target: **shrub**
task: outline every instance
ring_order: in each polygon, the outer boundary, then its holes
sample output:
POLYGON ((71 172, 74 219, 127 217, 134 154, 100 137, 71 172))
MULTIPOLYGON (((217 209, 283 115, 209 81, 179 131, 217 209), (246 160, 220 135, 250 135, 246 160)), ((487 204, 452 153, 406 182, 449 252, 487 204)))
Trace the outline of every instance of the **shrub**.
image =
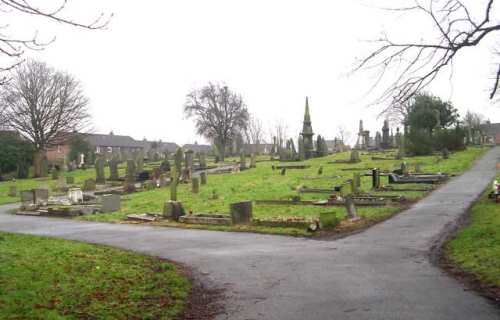
POLYGON ((433 139, 426 131, 420 130, 412 130, 407 136, 405 140, 406 142, 406 150, 408 154, 413 156, 430 155, 434 150, 434 143, 433 139))
POLYGON ((340 224, 340 219, 337 217, 335 213, 320 213, 320 224, 322 229, 329 230, 333 229, 340 224))
POLYGON ((461 150, 465 149, 465 142, 464 144, 465 136, 465 129, 458 127, 453 129, 445 129, 437 130, 434 135, 434 141, 436 150, 442 150, 447 149, 453 151, 461 150))

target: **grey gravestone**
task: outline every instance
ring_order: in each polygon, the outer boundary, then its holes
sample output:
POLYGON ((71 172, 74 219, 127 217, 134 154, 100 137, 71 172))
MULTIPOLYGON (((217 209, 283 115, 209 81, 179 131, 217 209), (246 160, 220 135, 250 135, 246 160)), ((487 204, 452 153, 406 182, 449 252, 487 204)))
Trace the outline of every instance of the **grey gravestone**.
POLYGON ((119 211, 121 208, 121 200, 120 195, 116 194, 110 194, 108 195, 103 195, 101 201, 101 211, 104 212, 112 212, 119 211))
POLYGON ((207 174, 205 171, 200 173, 200 177, 201 185, 206 185, 207 183, 207 174))
POLYGON ((244 202, 234 203, 230 205, 230 212, 233 224, 251 224, 253 215, 252 214, 252 202, 250 201, 246 201, 244 202))
POLYGON ((193 161, 194 151, 192 150, 188 150, 183 154, 185 155, 184 162, 185 169, 192 169, 193 165, 193 161))
POLYGON ((35 199, 33 190, 30 190, 26 191, 22 191, 20 192, 21 202, 24 204, 33 204, 35 199))
POLYGON ((246 157, 244 151, 242 151, 240 155, 240 171, 246 170, 247 169, 246 164, 246 157))
POLYGON ((163 216, 166 218, 171 219, 175 221, 178 221, 180 216, 184 216, 184 210, 181 202, 173 201, 169 201, 165 202, 163 212, 163 216))
POLYGON ((34 196, 34 200, 35 204, 44 205, 46 205, 48 201, 49 195, 49 190, 44 188, 38 188, 33 190, 34 196))
POLYGON ((359 153, 357 150, 353 150, 351 153, 350 158, 350 162, 356 163, 354 162, 359 162, 361 161, 359 153))
POLYGON ((355 205, 351 195, 349 195, 345 197, 345 204, 347 212, 347 215, 348 219, 353 220, 357 220, 359 219, 355 205))
POLYGON ((103 156, 101 155, 99 155, 95 162, 96 179, 96 183, 99 184, 105 184, 105 176, 104 167, 105 161, 103 156))
POLYGON ((136 181, 136 168, 135 161, 133 160, 127 160, 126 177, 126 181, 130 183, 132 183, 136 181))
POLYGON ((87 191, 92 191, 96 190, 96 183, 94 179, 86 179, 84 182, 84 184, 82 190, 87 191))
POLYGON ((318 170, 318 175, 322 175, 323 173, 323 166, 320 166, 318 170))
POLYGON ((256 162, 257 164, 256 155, 255 153, 252 153, 251 156, 250 164, 250 168, 256 168, 256 162))
POLYGON ((199 155, 199 159, 200 169, 206 169, 207 167, 206 154, 204 152, 200 152, 199 155))
MULTIPOLYGON (((181 148, 178 148, 175 154, 175 160, 174 158, 176 171, 177 176, 179 176, 181 174, 182 170, 182 165, 184 157, 184 154, 181 148)), ((176 181, 177 179, 179 177, 176 177, 176 181)))
POLYGON ((177 176, 176 167, 172 167, 171 169, 171 173, 170 192, 170 200, 173 201, 177 201, 177 176))
POLYGON ((192 180, 192 192, 195 193, 199 193, 200 185, 200 181, 198 177, 193 177, 192 180))
POLYGON ((9 194, 8 192, 9 197, 16 197, 17 195, 17 187, 15 186, 10 186, 9 189, 9 194))
POLYGON ((380 187, 380 170, 375 168, 375 169, 372 170, 372 185, 373 189, 379 189, 380 187))
POLYGON ((114 181, 115 181, 119 180, 118 165, 119 162, 117 157, 115 155, 109 162, 110 173, 109 180, 114 181))

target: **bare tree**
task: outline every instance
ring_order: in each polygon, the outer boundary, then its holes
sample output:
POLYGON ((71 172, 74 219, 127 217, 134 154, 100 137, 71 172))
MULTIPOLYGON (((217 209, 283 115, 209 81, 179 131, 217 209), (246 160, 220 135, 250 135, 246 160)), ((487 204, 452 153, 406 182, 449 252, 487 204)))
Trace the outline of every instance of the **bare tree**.
POLYGON ((233 92, 226 86, 222 86, 218 84, 209 83, 208 85, 198 90, 194 90, 187 95, 187 99, 184 106, 184 112, 188 118, 194 118, 197 133, 213 141, 218 150, 222 162, 225 157, 226 149, 237 133, 246 129, 248 124, 249 114, 246 106, 241 96, 233 92))
POLYGON ((347 140, 349 140, 351 136, 351 132, 343 125, 339 125, 337 128, 337 137, 341 140, 343 144, 347 144, 347 140))
MULTIPOLYGON (((25 0, 0 0, 0 16, 4 18, 2 20, 15 19, 21 16, 25 16, 33 19, 37 17, 58 23, 91 30, 101 29, 105 28, 108 24, 112 15, 106 16, 102 13, 87 23, 74 20, 64 15, 68 5, 68 0, 60 0, 57 6, 44 4, 42 5, 34 5, 25 0)), ((55 40, 55 37, 47 41, 39 40, 37 31, 33 31, 33 36, 28 38, 24 38, 16 36, 16 30, 12 30, 10 25, 5 25, 0 27, 0 56, 6 58, 7 64, 0 68, 0 72, 11 70, 23 61, 22 58, 26 50, 41 50, 55 40)), ((4 76, 3 81, 6 81, 4 76)))
POLYGON ((255 153, 259 153, 259 147, 260 145, 263 141, 263 135, 264 133, 262 121, 254 116, 251 116, 248 125, 246 132, 245 132, 248 144, 253 144, 254 148, 253 152, 255 153))
MULTIPOLYGON (((375 71, 377 78, 375 86, 388 81, 389 85, 383 91, 376 103, 389 102, 386 111, 390 111, 396 108, 403 108, 413 96, 429 86, 438 75, 451 67, 458 54, 466 48, 475 47, 485 42, 484 39, 500 30, 499 10, 494 10, 495 0, 483 0, 479 5, 476 1, 475 6, 482 6, 482 11, 472 10, 472 4, 465 5, 462 0, 412 0, 410 6, 390 9, 407 14, 412 13, 421 13, 427 18, 434 28, 434 33, 417 42, 399 42, 393 41, 386 35, 375 41, 378 46, 373 52, 359 62, 356 70, 375 71), (394 74, 395 78, 387 78, 394 74)), ((499 87, 500 75, 500 63, 495 62, 495 70, 489 95, 490 99, 494 98, 499 87)), ((487 61, 478 61, 478 63, 492 63, 487 61)))
POLYGON ((36 152, 35 157, 35 176, 42 176, 42 160, 47 149, 57 145, 66 140, 73 131, 81 131, 88 127, 90 118, 87 107, 88 99, 83 95, 80 83, 70 75, 54 70, 44 63, 30 60, 28 62, 15 68, 12 73, 12 80, 0 88, 0 104, 4 109, 6 117, 6 127, 17 131, 24 137, 33 143, 36 152))
POLYGON ((288 140, 288 127, 286 123, 285 123, 283 119, 282 119, 275 121, 276 122, 272 125, 271 125, 269 134, 270 134, 271 141, 273 141, 273 150, 271 150, 275 153, 279 152, 280 149, 285 148, 286 141, 288 140))

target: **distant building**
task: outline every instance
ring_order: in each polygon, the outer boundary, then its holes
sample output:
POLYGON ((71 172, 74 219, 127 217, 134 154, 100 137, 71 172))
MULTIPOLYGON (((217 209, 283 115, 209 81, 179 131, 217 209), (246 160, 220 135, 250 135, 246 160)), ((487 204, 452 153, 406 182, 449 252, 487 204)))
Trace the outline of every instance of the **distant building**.
POLYGON ((253 153, 267 155, 267 154, 271 154, 273 148, 273 144, 262 143, 260 144, 246 144, 244 145, 244 149, 246 154, 251 154, 253 153))
POLYGON ((485 123, 480 126, 482 138, 482 142, 485 143, 489 143, 493 144, 500 145, 500 123, 485 123))
POLYGON ((191 150, 195 152, 196 153, 204 152, 206 154, 210 154, 210 155, 214 154, 214 150, 213 146, 209 145, 200 144, 194 143, 196 144, 186 144, 182 146, 182 148, 184 151, 191 150))

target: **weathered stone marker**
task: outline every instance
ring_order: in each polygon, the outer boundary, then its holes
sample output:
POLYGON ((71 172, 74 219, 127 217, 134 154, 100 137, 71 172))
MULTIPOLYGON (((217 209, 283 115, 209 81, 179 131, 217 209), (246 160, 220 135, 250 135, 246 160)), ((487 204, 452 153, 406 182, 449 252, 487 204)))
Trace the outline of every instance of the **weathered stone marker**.
POLYGON ((109 162, 110 173, 109 180, 114 181, 115 181, 119 180, 118 165, 119 161, 118 161, 117 157, 113 157, 109 162))
POLYGON ((17 187, 15 186, 10 186, 9 189, 9 194, 8 192, 9 197, 16 197, 17 195, 17 187))
POLYGON ((376 168, 372 170, 372 185, 373 189, 379 189, 380 187, 380 170, 376 168))
POLYGON ((116 194, 110 194, 108 195, 103 195, 101 201, 101 211, 104 212, 115 212, 120 210, 121 208, 121 199, 120 195, 116 194))
MULTIPOLYGON (((182 171, 182 163, 184 158, 184 154, 181 148, 178 148, 175 154, 175 160, 174 158, 175 163, 175 167, 177 175, 180 175, 182 171)), ((177 178, 176 179, 177 181, 177 178)))
POLYGON ((137 172, 141 173, 144 169, 144 151, 140 150, 142 151, 139 151, 136 157, 136 168, 137 172))
POLYGON ((203 152, 201 152, 198 154, 199 160, 200 169, 204 170, 205 169, 207 168, 206 154, 203 152))
POLYGON ((351 188, 352 194, 359 194, 359 189, 361 184, 360 177, 359 173, 355 173, 353 174, 353 178, 351 181, 351 188))
POLYGON ((206 185, 207 183, 207 173, 204 171, 200 173, 200 177, 201 185, 206 185))
POLYGON ((96 190, 96 183, 94 179, 87 179, 84 181, 83 190, 86 191, 92 191, 96 190))
POLYGON ((323 166, 320 166, 318 170, 318 175, 322 175, 323 173, 323 166))
POLYGON ((170 193, 170 200, 173 201, 177 201, 177 182, 178 180, 177 171, 176 167, 172 167, 171 170, 170 193))
POLYGON ((199 193, 200 185, 200 179, 197 177, 193 177, 191 181, 192 181, 192 193, 199 193))
POLYGON ((33 190, 35 204, 40 205, 46 205, 48 201, 49 195, 49 190, 44 188, 39 188, 33 190))
POLYGON ((251 154, 250 168, 256 168, 257 164, 255 163, 257 163, 256 154, 254 153, 251 154))
POLYGON ((166 201, 164 204, 163 212, 163 216, 168 219, 171 219, 178 222, 179 218, 185 214, 184 209, 181 202, 174 201, 170 200, 171 201, 166 201))
POLYGON ((350 158, 350 162, 354 163, 361 162, 360 156, 358 151, 357 150, 353 150, 351 153, 350 158))
POLYGON ((103 156, 99 155, 95 163, 96 179, 96 183, 99 184, 105 184, 105 176, 104 167, 105 161, 103 156))
POLYGON ((244 202, 234 203, 230 205, 230 212, 233 224, 251 224, 253 215, 252 210, 252 202, 250 201, 246 201, 244 202))
POLYGON ((136 180, 136 168, 135 161, 133 160, 127 160, 126 177, 126 181, 129 183, 134 183, 136 180))
POLYGON ((281 175, 284 176, 286 175, 286 168, 282 168, 281 171, 281 175))
POLYGON ((349 220, 354 221, 361 219, 358 217, 357 212, 353 199, 352 198, 352 195, 347 195, 345 198, 345 204, 347 212, 347 216, 349 220))
POLYGON ((445 159, 449 159, 450 153, 448 149, 446 148, 442 150, 442 158, 445 159))
POLYGON ((240 171, 243 171, 247 169, 246 162, 246 156, 244 151, 243 150, 240 154, 240 164, 239 162, 240 171))

